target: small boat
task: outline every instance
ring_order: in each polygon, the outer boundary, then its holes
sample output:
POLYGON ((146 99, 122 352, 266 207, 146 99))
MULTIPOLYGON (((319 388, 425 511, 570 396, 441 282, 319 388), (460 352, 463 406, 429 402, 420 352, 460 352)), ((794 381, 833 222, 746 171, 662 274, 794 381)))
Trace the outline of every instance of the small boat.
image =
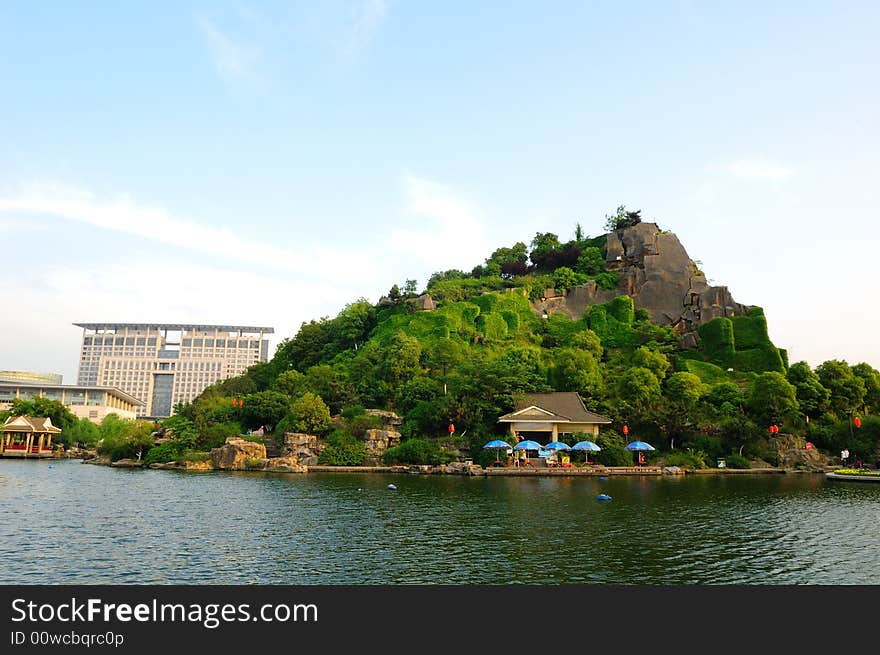
POLYGON ((605 494, 600 494, 597 496, 597 500, 606 502, 612 500, 612 496, 605 494))

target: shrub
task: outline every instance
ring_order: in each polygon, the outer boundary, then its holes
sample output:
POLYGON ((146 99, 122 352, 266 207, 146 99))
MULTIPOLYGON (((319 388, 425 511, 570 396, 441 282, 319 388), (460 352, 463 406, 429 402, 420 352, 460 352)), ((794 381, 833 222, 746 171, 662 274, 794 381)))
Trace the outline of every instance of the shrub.
POLYGON ((435 442, 425 438, 410 438, 399 445, 387 450, 384 457, 385 462, 389 464, 443 464, 453 460, 452 456, 439 448, 435 442))
POLYGON ((247 458, 245 461, 245 469, 256 469, 262 467, 262 460, 257 458, 247 458))
POLYGON ((713 460, 723 454, 724 450, 721 439, 719 437, 704 435, 697 435, 689 442, 689 448, 696 452, 701 452, 706 459, 713 460))
POLYGON ((597 436, 595 440, 602 450, 596 453, 590 453, 591 460, 607 466, 630 466, 633 462, 633 456, 632 452, 626 450, 623 438, 615 432, 607 431, 603 431, 597 436))
POLYGON ((224 423, 216 423, 207 425, 204 429, 200 431, 196 442, 196 446, 204 450, 208 450, 222 446, 228 437, 236 437, 242 434, 242 427, 236 422, 226 422, 224 423))
POLYGON ((710 362, 724 369, 734 366, 735 351, 734 332, 734 327, 730 318, 718 317, 700 326, 698 331, 703 347, 703 351, 710 362))
POLYGON ((144 459, 145 464, 164 463, 178 460, 182 452, 182 448, 180 442, 170 441, 155 446, 150 449, 147 455, 144 459))
POLYGON ((187 451, 181 456, 179 461, 192 462, 202 462, 211 460, 211 455, 209 452, 201 451, 187 451))
POLYGON ((615 272, 604 272, 597 275, 595 279, 597 287, 604 290, 613 290, 617 288, 619 280, 619 275, 615 272))
POLYGON ((322 465, 337 466, 359 466, 363 464, 366 456, 366 447, 364 443, 359 441, 350 441, 327 446, 319 456, 318 463, 322 465))
POLYGON ((666 454, 663 457, 664 465, 669 466, 678 466, 683 468, 698 469, 702 469, 706 468, 706 464, 705 460, 706 456, 705 452, 701 450, 695 450, 690 447, 683 451, 677 451, 666 454))
POLYGON ((725 456, 726 461, 726 465, 728 468, 739 469, 748 469, 752 467, 747 457, 735 453, 725 456))
POLYGON ((363 438, 367 430, 374 429, 381 429, 383 425, 381 417, 363 414, 349 420, 347 425, 348 429, 352 435, 358 438, 363 438))

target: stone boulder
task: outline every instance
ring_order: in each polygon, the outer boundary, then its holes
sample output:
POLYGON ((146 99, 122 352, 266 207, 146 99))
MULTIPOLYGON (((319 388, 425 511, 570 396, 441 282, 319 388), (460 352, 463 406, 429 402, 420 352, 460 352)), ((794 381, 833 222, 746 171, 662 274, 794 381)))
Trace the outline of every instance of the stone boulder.
POLYGON ((246 470, 254 467, 247 463, 266 459, 266 448, 262 443, 258 443, 239 438, 230 437, 222 447, 211 449, 211 459, 214 468, 225 470, 246 470))
POLYGON ((148 468, 162 470, 179 470, 193 472, 206 472, 214 470, 213 461, 185 461, 175 462, 156 463, 150 464, 148 468))
POLYGON ((806 439, 794 435, 786 434, 780 434, 771 440, 771 445, 775 448, 779 467, 792 469, 796 468, 819 471, 823 471, 831 463, 829 458, 821 453, 814 447, 806 449, 806 439))
POLYGON ((613 290, 599 289, 593 280, 572 288, 563 296, 550 297, 545 290, 545 297, 531 305, 537 315, 563 312, 575 320, 582 318, 588 306, 606 303, 619 295, 629 295, 633 300, 635 309, 645 309, 654 323, 673 327, 683 336, 682 346, 692 348, 697 346, 695 332, 699 326, 717 317, 741 316, 747 314, 749 307, 736 302, 726 286, 710 286, 697 264, 691 259, 675 234, 663 231, 654 223, 641 223, 607 234, 606 268, 619 274, 618 287, 613 290))
POLYGON ((431 295, 429 294, 425 294, 414 299, 407 301, 409 303, 413 305, 417 311, 432 311, 436 310, 436 304, 431 295))
POLYGON ((394 430, 369 429, 365 431, 364 442, 365 440, 366 454, 364 464, 370 466, 377 466, 382 463, 386 452, 389 448, 399 445, 401 438, 401 434, 394 430))
POLYGON ((366 414, 380 419, 385 427, 394 427, 402 425, 404 419, 392 411, 376 409, 367 409, 366 414))
POLYGON ((143 460, 127 459, 120 459, 109 464, 113 467, 126 468, 141 468, 145 466, 145 465, 143 460))
POLYGON ((270 472, 301 473, 308 473, 308 468, 299 464, 297 457, 293 456, 285 457, 270 458, 265 461, 263 470, 270 472))
POLYGON ((281 449, 281 454, 283 458, 292 457, 297 460, 297 465, 311 466, 317 465, 320 454, 327 445, 315 435, 311 435, 304 433, 285 433, 283 445, 281 449))

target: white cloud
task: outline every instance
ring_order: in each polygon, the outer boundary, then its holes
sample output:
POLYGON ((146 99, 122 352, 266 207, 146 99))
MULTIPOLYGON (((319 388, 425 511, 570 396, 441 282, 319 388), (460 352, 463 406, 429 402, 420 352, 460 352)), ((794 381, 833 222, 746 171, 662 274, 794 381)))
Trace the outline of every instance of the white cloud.
POLYGON ((32 230, 39 230, 41 231, 46 229, 46 225, 32 220, 2 219, 4 220, 0 220, 0 235, 4 235, 16 232, 32 230))
POLYGON ((359 0, 352 5, 352 18, 350 34, 347 49, 350 53, 364 49, 370 44, 385 22, 389 14, 391 4, 389 0, 359 0))
MULTIPOLYGON (((250 42, 239 36, 234 37, 219 28, 216 22, 204 15, 200 15, 196 17, 196 24, 203 37, 213 64, 221 78, 228 82, 232 82, 244 80, 252 81, 256 80, 258 67, 263 56, 262 48, 254 43, 250 42)), ((253 15, 252 9, 247 15, 253 15)))
POLYGON ((55 185, 35 184, 15 195, 0 196, 0 214, 25 215, 30 214, 45 215, 86 224, 105 229, 134 235, 146 240, 237 261, 247 258, 259 261, 259 265, 292 272, 308 277, 318 277, 328 282, 344 283, 350 280, 354 270, 361 279, 369 280, 375 278, 375 269, 369 257, 362 253, 327 247, 309 247, 293 250, 267 242, 245 237, 228 228, 211 226, 175 215, 163 208, 140 205, 127 196, 120 196, 107 200, 98 198, 88 190, 55 185))
POLYGON ((407 227, 393 229, 391 233, 391 246, 399 252, 409 254, 437 269, 461 268, 468 270, 487 257, 487 231, 481 211, 451 189, 430 180, 406 173, 403 179, 405 194, 405 213, 413 219, 407 227))
POLYGON ((18 370, 41 370, 62 373, 66 382, 75 382, 80 330, 71 324, 80 321, 150 322, 266 325, 276 329, 270 340, 270 355, 280 340, 295 334, 302 322, 337 313, 344 304, 353 300, 348 289, 324 285, 319 282, 287 279, 249 271, 239 272, 213 267, 163 261, 159 266, 154 259, 145 257, 134 261, 122 260, 105 263, 98 269, 86 269, 79 266, 58 265, 48 268, 36 284, 13 277, 0 287, 0 302, 5 306, 16 306, 22 310, 15 321, 0 322, 0 340, 20 346, 4 353, 2 368, 18 370))
POLYGON ((774 162, 765 159, 756 158, 752 159, 740 159, 731 163, 726 166, 726 171, 739 178, 752 179, 759 179, 775 181, 779 181, 787 179, 793 176, 795 172, 793 168, 774 162))

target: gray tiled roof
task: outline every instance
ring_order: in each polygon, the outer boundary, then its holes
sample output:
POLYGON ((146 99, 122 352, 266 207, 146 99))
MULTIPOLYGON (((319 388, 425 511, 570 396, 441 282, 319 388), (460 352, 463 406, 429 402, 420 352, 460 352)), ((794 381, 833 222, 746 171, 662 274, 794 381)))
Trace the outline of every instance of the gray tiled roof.
POLYGON ((554 392, 552 393, 534 393, 526 394, 516 402, 514 412, 501 417, 498 421, 526 420, 567 421, 577 423, 611 424, 611 419, 589 411, 585 408, 582 400, 577 392, 554 392), (520 414, 516 412, 533 406, 551 413, 547 415, 540 412, 531 411, 520 414))

